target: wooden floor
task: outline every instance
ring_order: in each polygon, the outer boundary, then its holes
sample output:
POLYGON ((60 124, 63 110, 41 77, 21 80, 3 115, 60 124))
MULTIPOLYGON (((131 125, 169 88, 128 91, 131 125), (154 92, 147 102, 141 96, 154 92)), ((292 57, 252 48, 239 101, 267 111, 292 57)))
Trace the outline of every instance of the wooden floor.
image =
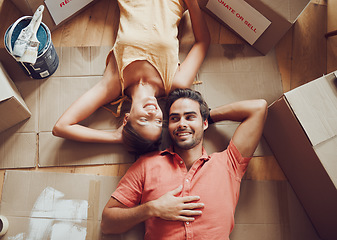
MULTIPOLYGON (((328 31, 337 30, 337 15, 335 9, 337 9, 337 0, 329 0, 328 5, 326 0, 312 0, 299 19, 275 47, 284 90, 285 92, 332 71, 337 70, 337 36, 331 37, 327 40, 324 35, 328 31)), ((119 11, 115 0, 98 0, 95 4, 52 32, 52 40, 55 47, 64 46, 108 46, 113 44, 118 23, 119 11)), ((257 157, 253 159, 245 176, 246 179, 261 180, 284 180, 286 179, 273 156, 266 156, 264 157, 257 157)), ((119 176, 125 173, 129 166, 127 163, 120 165, 114 165, 71 167, 40 168, 32 169, 34 171, 45 171, 93 174, 115 176, 119 176)), ((212 43, 231 44, 242 44, 243 42, 239 37, 213 19, 205 13, 206 19, 211 33, 212 43)), ((3 39, 4 33, 10 24, 23 15, 15 7, 10 0, 0 0, 0 28, 1 36, 0 41, 3 48, 3 39)), ((3 182, 4 170, 0 170, 0 188, 3 182)), ((187 36, 184 41, 191 41, 187 36)))

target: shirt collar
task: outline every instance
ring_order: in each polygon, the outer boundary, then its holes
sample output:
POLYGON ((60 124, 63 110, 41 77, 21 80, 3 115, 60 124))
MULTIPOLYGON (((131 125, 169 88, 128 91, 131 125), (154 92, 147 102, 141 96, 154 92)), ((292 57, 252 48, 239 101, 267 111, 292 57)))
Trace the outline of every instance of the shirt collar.
MULTIPOLYGON (((160 155, 164 155, 168 154, 173 155, 177 154, 173 151, 173 146, 170 146, 170 147, 162 151, 160 151, 160 155)), ((204 148, 203 146, 202 150, 202 154, 200 158, 198 159, 206 161, 210 160, 210 158, 207 153, 205 149, 204 148)))

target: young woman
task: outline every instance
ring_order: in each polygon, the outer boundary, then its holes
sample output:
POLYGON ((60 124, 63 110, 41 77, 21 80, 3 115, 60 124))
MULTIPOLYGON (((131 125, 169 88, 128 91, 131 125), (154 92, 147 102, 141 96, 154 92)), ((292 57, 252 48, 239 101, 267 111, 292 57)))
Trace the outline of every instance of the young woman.
POLYGON ((177 88, 188 88, 192 85, 198 70, 206 55, 210 41, 208 29, 198 4, 197 0, 118 0, 120 12, 120 20, 118 34, 113 48, 108 55, 106 63, 107 65, 102 80, 71 105, 56 123, 53 129, 53 135, 79 141, 113 143, 124 143, 129 151, 140 154, 150 151, 158 146, 162 130, 162 111, 158 105, 157 98, 167 96, 169 92, 177 88), (127 97, 131 99, 131 108, 129 113, 125 114, 123 125, 118 129, 112 132, 93 129, 77 124, 88 117, 100 107, 118 99, 122 102, 127 97), (182 15, 187 8, 189 10, 195 41, 191 49, 183 62, 179 63, 178 55, 179 51, 178 28, 182 15))

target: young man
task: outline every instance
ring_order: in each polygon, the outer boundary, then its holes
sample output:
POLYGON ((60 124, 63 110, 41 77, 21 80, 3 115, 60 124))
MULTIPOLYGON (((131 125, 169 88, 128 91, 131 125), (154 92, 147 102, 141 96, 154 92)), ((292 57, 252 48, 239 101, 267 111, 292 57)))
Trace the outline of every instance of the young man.
POLYGON ((238 102, 222 106, 211 111, 210 120, 216 122, 224 120, 240 121, 241 123, 236 130, 228 147, 225 151, 208 155, 202 146, 204 130, 208 127, 209 109, 199 92, 188 89, 177 89, 171 93, 168 99, 169 126, 168 127, 173 146, 165 151, 150 153, 139 158, 130 168, 120 182, 116 190, 107 204, 103 212, 101 228, 103 232, 107 234, 124 232, 137 224, 145 221, 145 239, 227 239, 234 226, 234 214, 239 195, 240 183, 250 159, 256 148, 261 136, 267 112, 267 104, 265 100, 251 100, 238 102))

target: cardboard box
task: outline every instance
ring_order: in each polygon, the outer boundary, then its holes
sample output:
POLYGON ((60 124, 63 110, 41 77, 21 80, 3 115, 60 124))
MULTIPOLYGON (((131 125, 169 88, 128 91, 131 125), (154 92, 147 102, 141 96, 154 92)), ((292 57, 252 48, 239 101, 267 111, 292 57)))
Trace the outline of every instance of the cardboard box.
POLYGON ((36 10, 41 4, 45 5, 45 9, 43 13, 43 17, 42 21, 46 24, 51 31, 52 31, 75 15, 79 13, 87 7, 90 6, 88 5, 96 0, 61 0, 57 1, 53 0, 11 0, 24 15, 32 16, 36 10))
POLYGON ((222 23, 229 27, 244 39, 262 54, 267 54, 277 43, 296 21, 298 17, 310 2, 310 0, 199 0, 199 4, 203 9, 222 23))
POLYGON ((336 239, 337 233, 337 140, 337 71, 336 71, 297 88, 286 93, 279 99, 269 106, 269 112, 264 131, 264 135, 274 154, 319 234, 322 239, 336 239))
POLYGON ((1 117, 0 120, 0 132, 1 132, 30 117, 31 115, 29 110, 15 85, 0 62, 0 113, 1 117))

